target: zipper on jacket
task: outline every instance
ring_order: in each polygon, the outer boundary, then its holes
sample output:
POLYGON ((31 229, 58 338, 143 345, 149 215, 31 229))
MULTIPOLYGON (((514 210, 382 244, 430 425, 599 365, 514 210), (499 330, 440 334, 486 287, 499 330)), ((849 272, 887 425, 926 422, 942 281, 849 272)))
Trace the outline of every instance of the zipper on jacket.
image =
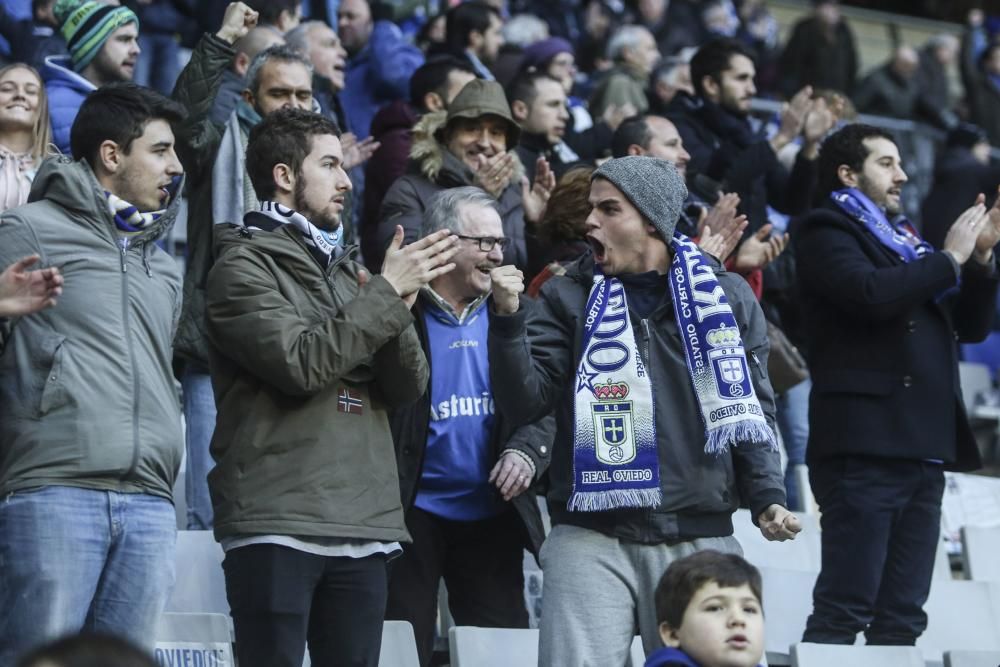
POLYGON ((121 299, 123 331, 129 356, 129 361, 133 378, 133 395, 132 418, 133 444, 132 458, 128 469, 124 471, 121 477, 123 481, 128 479, 134 474, 139 458, 139 396, 140 390, 134 346, 131 332, 129 310, 129 280, 127 270, 127 251, 130 240, 126 237, 121 237, 119 244, 121 250, 122 270, 122 295, 121 299))
POLYGON ((753 362, 757 369, 758 373, 761 377, 764 377, 762 366, 756 351, 752 350, 750 352, 750 356, 753 362))
MULTIPOLYGON (((653 378, 650 370, 651 366, 650 349, 650 337, 649 321, 646 317, 640 320, 642 331, 642 347, 640 351, 650 389, 650 395, 654 408, 654 421, 655 419, 655 409, 656 401, 653 378)), ((655 509, 648 507, 644 509, 645 519, 642 526, 643 539, 648 541, 652 536, 652 532, 653 516, 655 509)), ((657 465, 659 465, 659 446, 657 443, 657 465)), ((660 483, 662 493, 663 483, 662 479, 660 483)))
POLYGON ((124 236, 119 238, 118 243, 120 252, 121 266, 121 273, 127 273, 127 251, 129 244, 129 238, 124 236))

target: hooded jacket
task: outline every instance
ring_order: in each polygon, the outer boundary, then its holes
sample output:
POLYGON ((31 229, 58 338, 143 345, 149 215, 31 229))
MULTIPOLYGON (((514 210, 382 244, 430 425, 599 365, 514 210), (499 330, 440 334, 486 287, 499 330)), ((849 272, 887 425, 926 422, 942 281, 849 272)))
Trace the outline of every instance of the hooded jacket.
MULTIPOLYGON (((394 182, 383 200, 375 237, 380 256, 368 260, 371 266, 380 266, 384 252, 392 238, 396 225, 402 225, 405 233, 404 244, 419 238, 422 216, 431 198, 441 190, 454 187, 475 185, 475 177, 471 169, 447 149, 437 136, 445 127, 448 112, 440 111, 425 115, 414 128, 412 145, 407 173, 394 182)), ((505 236, 513 240, 504 252, 504 264, 513 264, 524 270, 527 265, 527 253, 525 235, 525 224, 520 182, 524 170, 515 153, 515 172, 508 187, 502 192, 497 202, 505 236)))
MULTIPOLYGON (((568 512, 566 508, 573 484, 574 399, 572 389, 582 345, 585 309, 594 274, 593 256, 589 253, 567 267, 567 274, 550 278, 541 288, 537 307, 491 318, 489 346, 494 397, 501 413, 515 425, 531 422, 555 408, 557 428, 549 471, 550 489, 547 497, 553 525, 564 523, 591 529, 629 541, 650 544, 675 543, 696 538, 732 535, 731 514, 741 505, 749 506, 755 520, 770 504, 785 504, 785 493, 778 451, 737 447, 719 456, 704 453, 704 427, 684 356, 684 349, 668 292, 647 320, 630 310, 633 330, 643 352, 643 366, 648 370, 656 402, 655 414, 663 501, 658 509, 626 509, 598 512, 568 512)), ((739 325, 757 398, 772 430, 775 411, 773 391, 766 373, 769 346, 764 316, 744 278, 716 267, 716 275, 739 325)))
POLYGON ((211 370, 218 415, 210 450, 217 463, 209 475, 217 538, 266 534, 364 539, 389 542, 407 539, 387 410, 416 400, 425 390, 429 371, 407 306, 385 279, 376 275, 360 287, 356 245, 348 248, 325 269, 311 256, 298 231, 286 225, 269 232, 226 226, 215 227, 218 260, 209 273, 206 296, 211 370))
POLYGON ((58 306, 0 325, 0 494, 50 485, 146 493, 169 499, 184 448, 179 405, 171 367, 171 344, 181 305, 181 280, 175 261, 154 244, 174 223, 180 199, 175 199, 155 225, 122 244, 104 192, 86 162, 57 157, 44 161, 33 184, 29 204, 5 212, 0 220, 0 267, 35 252, 41 256, 41 265, 59 267, 66 281, 58 306))
POLYGON ((94 84, 73 70, 69 56, 51 56, 46 59, 41 75, 46 87, 52 131, 52 141, 64 155, 71 155, 70 140, 71 129, 81 105, 86 97, 97 88, 94 84))

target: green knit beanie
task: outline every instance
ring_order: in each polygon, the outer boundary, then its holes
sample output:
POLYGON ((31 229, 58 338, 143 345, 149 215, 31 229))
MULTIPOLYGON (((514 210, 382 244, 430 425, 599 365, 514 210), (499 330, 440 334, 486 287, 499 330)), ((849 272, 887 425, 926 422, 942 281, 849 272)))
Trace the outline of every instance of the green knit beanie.
POLYGON ((59 30, 66 42, 75 71, 80 72, 94 59, 112 33, 120 27, 132 22, 138 26, 138 18, 132 10, 124 6, 113 6, 92 0, 57 0, 53 12, 59 25, 59 30))

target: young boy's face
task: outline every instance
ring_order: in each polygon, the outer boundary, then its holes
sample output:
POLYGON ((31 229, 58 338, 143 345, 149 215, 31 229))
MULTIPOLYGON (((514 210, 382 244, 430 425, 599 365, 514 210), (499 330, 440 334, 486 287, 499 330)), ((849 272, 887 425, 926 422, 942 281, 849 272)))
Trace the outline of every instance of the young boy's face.
POLYGON ((664 622, 660 626, 661 637, 665 645, 681 649, 703 667, 755 667, 759 662, 764 650, 764 625, 760 602, 746 583, 738 587, 719 587, 715 581, 706 584, 697 591, 685 610, 680 628, 674 629, 664 622))

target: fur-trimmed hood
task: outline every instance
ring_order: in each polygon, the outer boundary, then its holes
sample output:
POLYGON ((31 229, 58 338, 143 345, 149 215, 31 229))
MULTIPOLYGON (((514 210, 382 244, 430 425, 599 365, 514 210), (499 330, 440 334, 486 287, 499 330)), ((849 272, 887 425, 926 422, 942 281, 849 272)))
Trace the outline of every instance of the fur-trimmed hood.
MULTIPOLYGON (((435 183, 449 187, 474 184, 474 174, 471 169, 447 149, 441 139, 447 120, 447 112, 442 110, 425 114, 413 128, 413 141, 409 156, 422 176, 435 183)), ((526 173, 523 165, 511 146, 507 150, 514 158, 514 173, 509 187, 520 187, 520 179, 526 173)))

